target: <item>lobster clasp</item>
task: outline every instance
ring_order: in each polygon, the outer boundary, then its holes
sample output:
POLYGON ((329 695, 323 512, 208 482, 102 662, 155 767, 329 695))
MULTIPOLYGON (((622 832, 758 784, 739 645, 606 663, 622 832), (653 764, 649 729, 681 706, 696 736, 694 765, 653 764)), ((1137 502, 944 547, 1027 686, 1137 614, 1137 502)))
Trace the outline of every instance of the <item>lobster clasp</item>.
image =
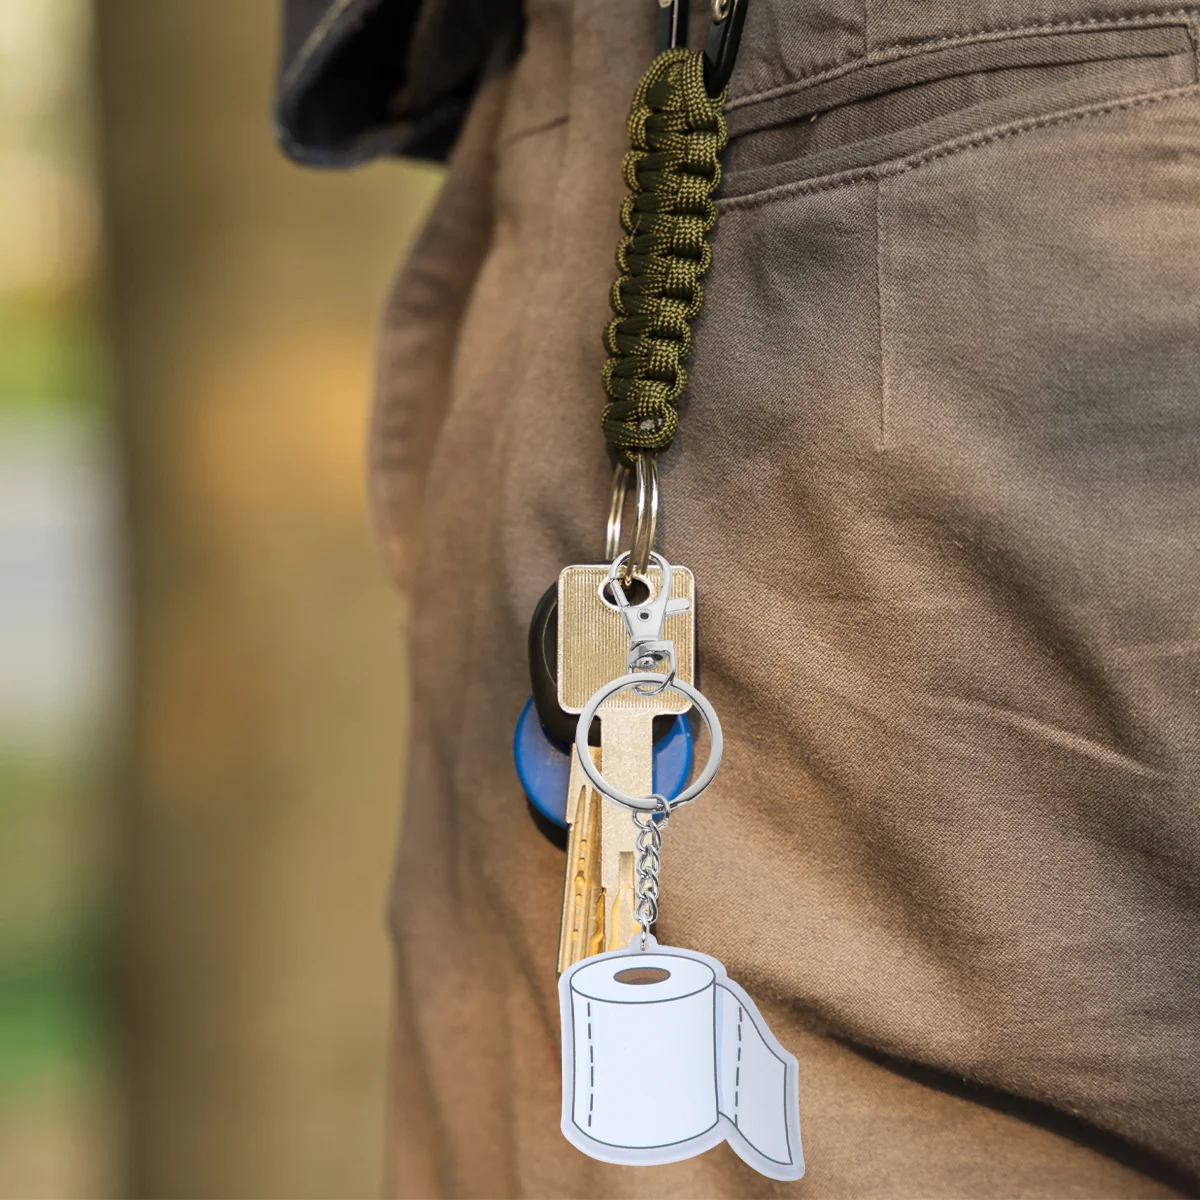
POLYGON ((620 577, 620 568, 628 554, 622 554, 613 563, 610 569, 607 584, 626 625, 630 640, 627 664, 630 670, 658 670, 666 664, 666 673, 673 675, 675 670, 674 643, 663 636, 666 617, 689 611, 690 601, 683 597, 671 598, 672 566, 664 557, 652 551, 649 559, 660 568, 661 575, 658 590, 654 597, 641 604, 630 604, 620 577))

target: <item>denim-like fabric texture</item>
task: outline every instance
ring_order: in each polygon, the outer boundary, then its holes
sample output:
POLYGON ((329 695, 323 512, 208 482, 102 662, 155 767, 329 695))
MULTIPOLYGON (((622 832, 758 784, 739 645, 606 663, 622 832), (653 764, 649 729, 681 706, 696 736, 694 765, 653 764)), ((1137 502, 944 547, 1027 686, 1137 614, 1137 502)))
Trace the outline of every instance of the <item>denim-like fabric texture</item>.
POLYGON ((653 50, 651 3, 529 0, 524 54, 477 94, 441 198, 387 308, 371 454, 372 499, 382 547, 410 602, 414 711, 409 789, 392 908, 399 967, 390 1189, 408 1196, 1140 1197, 1195 1194, 1200 1152, 1200 126, 1195 13, 1139 10, 1097 0, 753 0, 729 108, 732 140, 679 438, 662 463, 662 550, 697 573, 701 684, 723 717, 727 759, 711 791, 672 821, 664 841, 660 939, 719 956, 799 1061, 807 1179, 789 1186, 757 1177, 724 1147, 677 1166, 634 1171, 587 1160, 561 1138, 555 957, 564 858, 532 825, 509 757, 512 726, 529 692, 524 635, 535 602, 563 565, 600 557, 611 477, 597 416, 629 97, 653 50))

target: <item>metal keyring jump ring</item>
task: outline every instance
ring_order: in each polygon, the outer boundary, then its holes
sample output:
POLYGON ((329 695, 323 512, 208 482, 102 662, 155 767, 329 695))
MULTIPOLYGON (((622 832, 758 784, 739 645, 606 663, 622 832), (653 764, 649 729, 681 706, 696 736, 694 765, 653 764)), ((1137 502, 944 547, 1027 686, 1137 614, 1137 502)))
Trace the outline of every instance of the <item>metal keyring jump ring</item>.
POLYGON ((635 797, 619 790, 605 780, 593 761, 588 744, 588 732, 600 706, 613 695, 642 683, 657 683, 684 696, 696 706, 708 730, 710 739, 710 753, 704 768, 694 782, 669 803, 668 812, 693 800, 712 782, 720 763, 723 751, 723 736, 719 719, 711 704, 698 689, 680 679, 650 672, 634 672, 615 679, 596 691, 580 714, 576 732, 575 749, 581 767, 595 790, 612 800, 635 811, 650 812, 660 811, 660 796, 635 797))
MULTIPOLYGON (((645 574, 655 542, 659 505, 658 475, 655 456, 639 451, 636 461, 636 513, 629 551, 630 556, 624 578, 645 574)), ((612 496, 606 530, 606 559, 612 562, 621 552, 621 539, 625 504, 629 488, 630 470, 623 463, 615 468, 612 496)))

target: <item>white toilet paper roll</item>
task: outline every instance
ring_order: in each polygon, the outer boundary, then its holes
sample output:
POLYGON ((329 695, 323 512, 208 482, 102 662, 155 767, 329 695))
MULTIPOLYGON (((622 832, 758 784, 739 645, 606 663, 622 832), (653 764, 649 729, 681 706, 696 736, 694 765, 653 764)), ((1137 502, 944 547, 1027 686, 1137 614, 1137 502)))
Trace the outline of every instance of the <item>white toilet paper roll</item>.
POLYGON ((660 1164, 688 1158, 726 1139, 744 1160, 771 1178, 799 1179, 804 1171, 799 1128, 797 1063, 772 1036, 746 992, 726 977, 722 964, 709 956, 656 944, 649 938, 647 950, 615 951, 581 961, 559 978, 563 1036, 563 1133, 575 1146, 597 1159, 624 1164, 660 1164))

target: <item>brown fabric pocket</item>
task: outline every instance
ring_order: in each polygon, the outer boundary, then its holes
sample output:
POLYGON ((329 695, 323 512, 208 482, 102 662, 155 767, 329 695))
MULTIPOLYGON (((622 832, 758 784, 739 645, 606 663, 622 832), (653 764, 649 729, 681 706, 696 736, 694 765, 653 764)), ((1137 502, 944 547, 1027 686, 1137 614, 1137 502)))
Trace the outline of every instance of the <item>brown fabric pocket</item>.
POLYGON ((1090 105, 1149 95, 1194 83, 1197 78, 1195 29, 1185 15, 1083 26, 1046 26, 882 50, 781 91, 744 99, 729 112, 730 142, 720 197, 742 196, 772 187, 869 167, 993 128, 1090 105))

